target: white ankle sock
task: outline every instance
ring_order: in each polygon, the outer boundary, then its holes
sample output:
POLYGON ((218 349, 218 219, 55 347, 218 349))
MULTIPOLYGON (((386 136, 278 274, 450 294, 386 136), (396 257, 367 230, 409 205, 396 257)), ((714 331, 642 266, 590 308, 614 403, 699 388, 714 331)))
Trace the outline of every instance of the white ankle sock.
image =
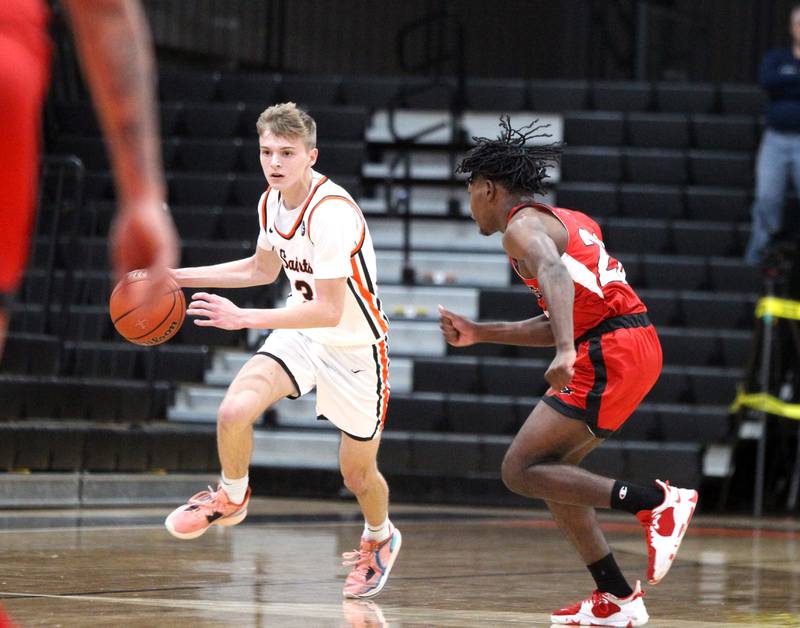
POLYGON ((221 475, 221 485, 230 500, 235 504, 241 504, 245 497, 247 491, 249 480, 249 476, 247 473, 244 477, 237 479, 231 479, 226 477, 223 472, 221 475))
POLYGON ((378 526, 372 526, 367 522, 365 521, 364 530, 362 534, 362 538, 372 541, 382 541, 388 538, 391 533, 390 521, 389 521, 388 516, 383 523, 378 526))

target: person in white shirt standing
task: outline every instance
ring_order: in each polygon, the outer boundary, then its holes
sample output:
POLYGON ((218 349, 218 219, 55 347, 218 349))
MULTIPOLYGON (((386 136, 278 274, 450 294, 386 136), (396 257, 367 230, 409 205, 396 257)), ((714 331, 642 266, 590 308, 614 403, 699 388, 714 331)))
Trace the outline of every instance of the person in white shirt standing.
POLYGON ((355 494, 366 521, 359 549, 344 555, 346 565, 353 567, 344 584, 344 597, 363 598, 375 596, 383 587, 401 546, 401 534, 388 520, 388 487, 377 466, 376 458, 389 398, 387 333, 389 325, 377 293, 375 255, 370 234, 360 209, 346 190, 312 169, 318 157, 315 120, 292 102, 266 108, 257 121, 261 163, 268 185, 257 206, 260 229, 256 252, 248 258, 211 266, 174 269, 173 276, 182 287, 235 288, 274 283, 283 267, 292 289, 285 307, 270 309, 243 309, 221 296, 197 291, 186 313, 197 317, 195 324, 231 330, 249 328, 273 330, 260 350, 244 365, 228 389, 218 411, 217 430, 222 476, 217 489, 198 493, 168 516, 164 524, 172 535, 182 539, 198 538, 212 525, 234 525, 245 519, 249 497, 248 470, 253 444, 252 424, 265 410, 283 397, 297 398, 316 388, 318 417, 329 420, 341 431, 340 466, 345 486, 355 494))

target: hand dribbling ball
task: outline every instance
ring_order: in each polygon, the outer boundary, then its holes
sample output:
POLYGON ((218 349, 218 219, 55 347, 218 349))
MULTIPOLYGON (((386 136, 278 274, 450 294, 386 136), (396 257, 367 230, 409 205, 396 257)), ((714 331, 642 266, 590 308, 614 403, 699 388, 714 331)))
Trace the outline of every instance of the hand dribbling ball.
POLYGON ((152 297, 152 283, 144 269, 128 273, 115 287, 109 301, 109 312, 113 323, 118 333, 131 343, 147 346, 159 345, 169 340, 178 332, 185 318, 186 304, 183 291, 171 278, 166 281, 163 291, 152 297))

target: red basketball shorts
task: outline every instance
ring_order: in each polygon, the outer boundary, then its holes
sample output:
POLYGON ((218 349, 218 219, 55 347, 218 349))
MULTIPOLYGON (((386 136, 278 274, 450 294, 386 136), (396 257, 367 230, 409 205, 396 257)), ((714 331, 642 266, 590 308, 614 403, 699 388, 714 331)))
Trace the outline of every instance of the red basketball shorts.
POLYGON ((18 287, 27 259, 30 246, 30 235, 36 200, 42 104, 48 80, 49 46, 45 31, 21 21, 4 22, 0 19, 0 295, 13 293, 18 287))
POLYGON ((662 367, 662 353, 658 336, 645 313, 622 316, 609 319, 579 339, 577 343, 577 354, 574 377, 567 389, 560 391, 549 389, 542 401, 565 416, 584 421, 596 436, 604 438, 609 436, 627 420, 657 381, 662 367))

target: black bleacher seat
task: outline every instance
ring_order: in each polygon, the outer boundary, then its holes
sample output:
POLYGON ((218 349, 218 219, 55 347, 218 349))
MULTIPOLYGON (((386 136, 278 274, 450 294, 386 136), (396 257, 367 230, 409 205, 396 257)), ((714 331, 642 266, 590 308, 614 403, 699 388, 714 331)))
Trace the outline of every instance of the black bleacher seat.
POLYGON ((463 395, 449 395, 446 401, 446 410, 448 431, 455 433, 496 434, 514 434, 520 425, 516 413, 515 400, 511 398, 463 395))
POLYGON ((454 91, 455 83, 445 78, 432 83, 430 79, 407 79, 403 81, 400 104, 403 108, 430 110, 448 110, 452 108, 455 96, 454 91))
POLYGON ((264 108, 278 101, 278 82, 279 78, 272 74, 236 74, 226 73, 220 79, 218 89, 220 97, 224 102, 238 102, 260 104, 264 108))
POLYGON ((719 405, 726 406, 732 403, 736 396, 737 385, 742 379, 742 371, 738 369, 716 369, 690 368, 689 373, 693 394, 693 402, 705 405, 719 405))
POLYGON ((752 293, 761 292, 763 285, 762 274, 758 268, 741 259, 721 258, 712 258, 709 262, 709 269, 712 288, 716 291, 727 292, 739 292, 752 293))
POLYGON ((56 337, 40 334, 23 334, 10 334, 7 339, 2 361, 0 365, 0 372, 24 375, 56 375, 59 365, 60 343, 56 337))
POLYGON ((753 181, 753 156, 749 153, 726 151, 710 151, 690 150, 689 155, 689 167, 693 184, 705 186, 727 185, 741 187, 749 187, 753 181))
POLYGON ((657 411, 660 432, 666 441, 679 441, 705 444, 724 442, 728 439, 731 427, 731 420, 726 407, 714 406, 684 405, 675 405, 671 406, 660 406, 657 411))
POLYGON ((690 379, 685 372, 685 367, 664 367, 655 385, 645 398, 648 403, 683 403, 690 402, 692 392, 690 379))
MULTIPOLYGON (((186 135, 192 138, 231 138, 237 136, 241 123, 241 117, 245 107, 239 103, 187 103, 184 108, 183 123, 186 135)), ((252 133, 255 134, 255 120, 253 120, 252 133)))
POLYGON ((15 459, 13 464, 14 468, 36 471, 48 471, 50 466, 50 455, 54 445, 51 432, 46 427, 34 426, 23 426, 16 429, 16 439, 17 445, 15 459))
POLYGON ((649 83, 619 81, 596 81, 591 88, 592 105, 594 109, 614 111, 635 112, 643 112, 651 109, 652 99, 652 89, 649 83))
POLYGON ((685 318, 686 324, 695 327, 718 329, 751 329, 753 325, 754 297, 729 293, 682 292, 681 297, 681 308, 685 318))
POLYGON ((625 444, 625 469, 622 476, 633 482, 651 484, 656 479, 668 478, 673 485, 691 488, 700 486, 702 475, 702 446, 695 443, 658 443, 633 442, 625 444))
POLYGON ((702 149, 714 149, 748 151, 754 151, 757 143, 756 128, 752 116, 728 116, 696 115, 691 117, 691 124, 694 147, 702 149))
POLYGON ((413 380, 413 390, 418 391, 430 391, 434 392, 441 391, 457 393, 474 393, 479 392, 478 365, 477 359, 467 356, 443 360, 435 358, 418 358, 414 359, 413 380))
POLYGON ((632 147, 679 149, 688 148, 690 144, 689 137, 689 126, 686 116, 677 114, 631 113, 627 117, 627 132, 630 144, 632 147))
POLYGON ((388 412, 386 424, 392 431, 446 431, 447 425, 444 395, 440 393, 430 393, 415 391, 413 395, 407 394, 392 394, 391 401, 388 407, 388 412))
POLYGON ((686 188, 686 196, 688 215, 692 220, 725 221, 745 221, 750 219, 750 191, 744 187, 690 186, 686 188))
POLYGON ((679 296, 676 292, 656 289, 639 290, 637 286, 637 292, 647 308, 649 317, 656 327, 680 325, 682 322, 679 296))
POLYGON ((627 217, 661 219, 667 219, 682 218, 685 212, 683 194, 681 187, 673 186, 649 184, 622 184, 619 188, 620 213, 627 217))
POLYGON ((529 105, 533 110, 541 112, 556 112, 582 110, 587 108, 589 100, 589 83, 582 80, 533 80, 528 83, 528 91, 529 105))
POLYGON ((319 105, 325 106, 337 104, 341 99, 341 93, 342 77, 335 75, 306 75, 302 76, 284 75, 279 84, 280 99, 284 102, 291 101, 295 102, 299 105, 309 108, 319 105))
POLYGON ((90 102, 75 102, 73 103, 64 102, 55 104, 56 110, 55 121, 60 134, 76 135, 81 136, 101 136, 101 131, 98 122, 90 102))
POLYGON ((715 110, 717 91, 714 84, 682 82, 673 83, 669 82, 661 82, 654 85, 656 109, 662 112, 689 113, 710 113, 715 110))
POLYGON ((686 156, 684 151, 665 149, 629 148, 623 150, 625 180, 633 183, 660 184, 684 184, 687 180, 686 156))
POLYGON ((484 320, 519 320, 532 317, 538 309, 535 298, 531 291, 522 285, 515 288, 481 288, 479 296, 479 319, 484 320))
POLYGON ((408 469, 413 472, 423 474, 433 474, 458 477, 464 478, 474 474, 481 465, 481 450, 479 437, 470 435, 451 435, 443 436, 430 434, 414 434, 410 441, 412 453, 408 469))
POLYGON ((624 114, 613 112, 601 112, 581 111, 579 112, 568 112, 564 114, 564 140, 568 146, 620 146, 624 143, 625 135, 624 114))
POLYGON ((231 189, 236 177, 232 174, 206 173, 202 174, 190 173, 169 173, 167 179, 170 203, 176 205, 223 205, 227 203, 231 195, 231 189))
MULTIPOLYGON (((14 467, 16 451, 16 441, 18 429, 18 425, 7 423, 0 423, 0 472, 4 472, 11 471, 14 467)), ((0 389, 2 389, 2 381, 0 381, 0 389)))
POLYGON ((336 143, 322 143, 319 147, 319 154, 316 168, 325 173, 334 176, 340 174, 357 176, 361 173, 362 165, 366 156, 364 142, 338 142, 336 143))
POLYGON ((705 259, 701 257, 653 255, 644 255, 642 259, 643 274, 648 289, 666 290, 702 290, 708 286, 708 276, 705 259))
MULTIPOLYGON (((367 110, 363 107, 353 106, 342 106, 330 107, 314 106, 308 111, 317 124, 318 140, 322 142, 343 141, 364 141, 365 132, 368 122, 367 110)), ((255 130, 255 118, 252 125, 255 130)))
POLYGON ((267 186, 267 182, 263 174, 239 174, 232 178, 230 192, 230 204, 237 204, 241 207, 255 207, 267 186))
POLYGON ((636 288, 644 284, 643 276, 641 268, 641 256, 636 254, 621 252, 612 249, 608 252, 622 264, 626 274, 626 278, 627 282, 636 288))
POLYGON ((669 224, 663 220, 624 219, 620 218, 611 218, 606 220, 602 228, 603 234, 603 239, 607 249, 615 255, 617 252, 651 254, 665 253, 671 246, 669 224))
POLYGON ((109 161, 104 142, 101 137, 80 137, 72 135, 65 135, 60 138, 53 147, 52 151, 54 154, 67 155, 73 154, 80 158, 84 165, 89 170, 107 170, 109 167, 109 161))
POLYGON ((561 165, 561 180, 568 181, 604 182, 620 180, 622 176, 622 158, 620 149, 614 148, 584 147, 566 147, 563 153, 561 165))
POLYGON ((676 365, 693 366, 712 366, 718 364, 720 357, 720 343, 716 331, 666 327, 659 327, 658 332, 664 356, 664 364, 672 366, 676 365))
POLYGON ((738 239, 733 223, 710 222, 700 221, 677 221, 672 225, 675 253, 682 255, 695 255, 718 256, 737 255, 741 252, 736 250, 738 245, 738 239))
MULTIPOLYGON (((182 238, 194 240, 213 240, 220 234, 220 225, 228 219, 227 214, 222 221, 222 207, 190 206, 176 206, 171 208, 171 213, 178 232, 182 238)), ((255 216, 255 212, 251 212, 251 216, 255 216)))
POLYGON ((196 266, 214 264, 249 257, 252 253, 252 244, 244 242, 205 241, 184 240, 182 262, 188 266, 196 266))
POLYGON ((618 189, 615 184, 603 183, 562 182, 558 184, 556 193, 558 206, 581 211, 595 217, 611 216, 617 213, 619 204, 618 189))
POLYGON ((481 111, 511 112, 525 109, 527 104, 527 91, 525 82, 521 80, 507 79, 485 79, 475 78, 466 80, 465 90, 466 94, 466 108, 481 111))
POLYGON ((46 427, 50 433, 51 445, 50 449, 49 466, 49 471, 80 471, 84 470, 85 440, 86 434, 84 429, 60 429, 56 431, 46 427))
POLYGON ((395 473, 407 473, 410 468, 411 460, 411 445, 410 443, 412 435, 406 432, 398 431, 393 429, 385 431, 381 438, 381 445, 378 454, 378 460, 381 472, 389 476, 395 473))
POLYGON ((184 139, 177 144, 177 154, 173 168, 177 170, 192 172, 205 172, 221 174, 236 171, 239 161, 239 153, 241 146, 241 141, 237 139, 229 140, 216 140, 184 139))
POLYGON ((538 396, 544 393, 548 386, 544 378, 544 374, 549 364, 547 360, 536 361, 530 360, 512 362, 507 360, 495 358, 486 358, 479 363, 479 371, 482 390, 495 395, 502 395, 532 397, 538 396))
POLYGON ((652 404, 645 404, 644 408, 640 405, 633 414, 614 434, 614 440, 632 440, 641 441, 658 439, 660 436, 658 429, 658 417, 655 411, 650 408, 652 404))
POLYGON ((66 345, 65 366, 65 374, 81 377, 110 377, 120 379, 143 379, 146 375, 144 365, 146 353, 140 348, 128 343, 79 343, 71 342, 66 345))
POLYGON ((346 77, 342 85, 342 92, 345 103, 352 106, 365 107, 372 111, 385 108, 395 99, 400 90, 402 83, 402 79, 398 77, 346 77))
POLYGON ((159 110, 159 116, 160 132, 162 137, 168 137, 173 135, 177 135, 183 132, 184 103, 176 102, 171 103, 161 103, 159 110))
POLYGON ((766 102, 766 95, 760 86, 756 84, 721 84, 719 89, 721 109, 723 114, 740 114, 757 116, 762 114, 764 105, 766 102))
POLYGON ((586 456, 579 466, 591 472, 599 474, 607 477, 625 477, 625 450, 621 443, 611 440, 596 448, 586 456))
POLYGON ((749 331, 742 331, 722 330, 719 334, 724 365, 729 368, 746 368, 752 356, 753 342, 753 334, 749 331))
POLYGON ((219 73, 200 72, 183 70, 161 70, 158 84, 161 101, 175 101, 208 102, 215 98, 220 77, 219 73))
POLYGON ((258 235, 259 224, 256 209, 256 203, 258 199, 254 199, 248 206, 238 207, 226 207, 221 209, 223 219, 221 218, 219 225, 221 235, 224 240, 246 240, 254 242, 258 235))

